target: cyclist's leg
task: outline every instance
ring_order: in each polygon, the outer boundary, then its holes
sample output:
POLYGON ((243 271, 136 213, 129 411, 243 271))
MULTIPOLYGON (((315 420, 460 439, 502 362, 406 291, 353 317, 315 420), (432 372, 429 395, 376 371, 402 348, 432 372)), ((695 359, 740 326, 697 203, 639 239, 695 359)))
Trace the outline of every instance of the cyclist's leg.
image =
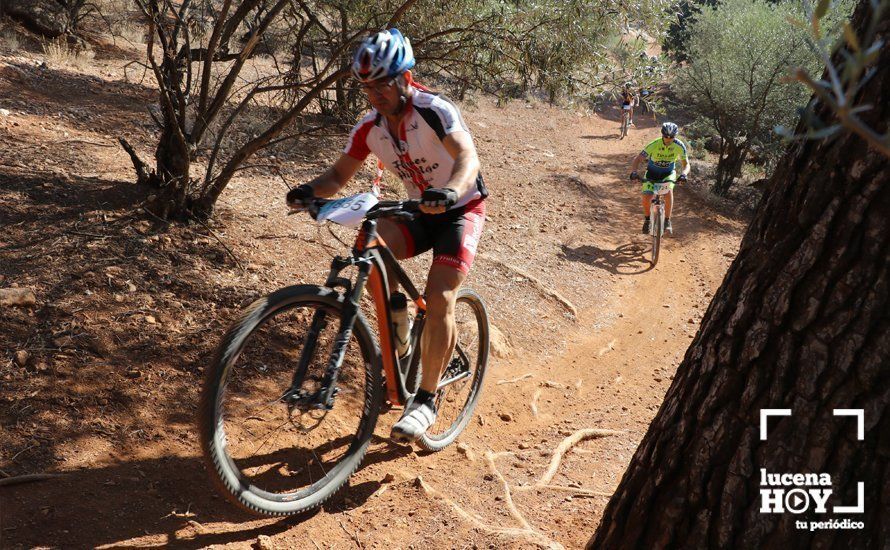
MULTIPOLYGON (((378 234, 383 240, 398 260, 409 258, 429 250, 432 246, 428 238, 427 232, 420 219, 409 221, 398 221, 383 218, 378 221, 378 234)), ((398 288, 398 280, 393 273, 387 273, 391 291, 395 292, 398 288)))
POLYGON ((454 321, 454 309, 458 291, 465 279, 474 259, 485 218, 485 205, 483 200, 466 206, 463 214, 436 227, 437 238, 434 248, 434 259, 428 277, 425 295, 427 303, 427 318, 422 340, 422 358, 423 370, 421 388, 433 393, 438 385, 440 375, 450 358, 457 338, 454 321))
POLYGON ((665 215, 666 219, 670 219, 671 217, 673 202, 673 189, 678 176, 676 170, 667 177, 663 181, 670 182, 670 192, 664 195, 665 205, 665 215))
POLYGON ((651 211, 651 202, 654 196, 654 189, 651 183, 646 179, 645 174, 642 183, 641 195, 644 217, 648 219, 651 211))
POLYGON ((401 260, 412 256, 414 245, 412 236, 405 223, 396 221, 389 219, 383 218, 378 221, 377 231, 379 235, 393 253, 397 259, 401 260))
POLYGON ((425 293, 427 308, 427 315, 421 343, 423 372, 420 387, 431 393, 435 393, 442 372, 453 351, 457 338, 454 319, 454 309, 458 291, 466 276, 460 269, 440 263, 434 263, 429 272, 425 293))

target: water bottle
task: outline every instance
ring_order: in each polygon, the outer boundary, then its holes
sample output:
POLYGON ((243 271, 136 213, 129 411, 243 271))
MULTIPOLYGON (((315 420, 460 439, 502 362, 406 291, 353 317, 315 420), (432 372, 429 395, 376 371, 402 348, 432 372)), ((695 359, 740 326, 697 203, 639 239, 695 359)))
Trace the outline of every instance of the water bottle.
POLYGON ((409 315, 407 305, 407 297, 402 293, 397 291, 391 294, 390 302, 393 320, 393 325, 398 355, 401 357, 405 356, 410 350, 410 336, 412 320, 409 315))

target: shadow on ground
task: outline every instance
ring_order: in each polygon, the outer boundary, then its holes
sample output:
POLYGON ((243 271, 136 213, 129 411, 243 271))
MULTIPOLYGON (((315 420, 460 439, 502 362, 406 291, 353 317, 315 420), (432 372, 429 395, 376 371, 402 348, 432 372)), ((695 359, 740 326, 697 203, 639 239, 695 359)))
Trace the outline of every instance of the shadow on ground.
MULTIPOLYGON (((273 535, 289 529, 312 517, 318 510, 282 519, 263 518, 242 512, 218 494, 210 483, 201 460, 196 457, 171 456, 155 459, 127 461, 102 467, 66 472, 54 479, 0 488, 0 503, 3 513, 0 541, 3 548, 28 548, 36 546, 94 548, 165 546, 188 549, 248 541, 263 535, 273 535)), ((335 513, 361 506, 381 487, 379 480, 346 486, 323 506, 326 513, 335 513)), ((404 456, 412 451, 383 443, 366 454, 362 467, 404 456)))
MULTIPOLYGON (((651 237, 641 234, 643 215, 639 182, 629 180, 631 158, 624 154, 595 154, 581 170, 581 175, 555 174, 551 178, 561 189, 571 189, 583 197, 582 208, 578 215, 588 222, 590 229, 589 233, 569 239, 562 244, 560 255, 570 261, 584 263, 613 274, 634 275, 650 270, 651 237), (618 242, 613 246, 603 246, 604 241, 618 242)), ((709 203, 705 208, 704 199, 681 185, 674 189, 674 210, 672 216, 674 234, 666 235, 662 244, 664 253, 669 254, 673 242, 685 245, 710 235, 728 235, 738 233, 738 223, 748 223, 745 216, 732 209, 722 209, 727 219, 711 215, 714 205, 709 203)))

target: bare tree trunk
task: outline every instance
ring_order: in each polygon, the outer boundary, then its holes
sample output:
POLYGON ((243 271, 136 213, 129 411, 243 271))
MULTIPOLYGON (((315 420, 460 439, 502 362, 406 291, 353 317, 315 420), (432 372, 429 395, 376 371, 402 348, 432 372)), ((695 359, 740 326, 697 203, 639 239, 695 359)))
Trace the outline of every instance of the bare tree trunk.
MULTIPOLYGON (((339 79, 335 85, 335 100, 337 108, 336 113, 338 120, 346 120, 348 116, 349 110, 346 83, 346 79, 339 79)), ((349 33, 349 22, 347 10, 342 5, 339 9, 341 42, 347 42, 349 33)), ((342 72, 348 72, 351 64, 348 55, 342 55, 338 70, 342 72)))
POLYGON ((731 140, 727 140, 725 147, 719 159, 716 171, 715 181, 712 187, 712 191, 716 194, 721 196, 725 196, 735 181, 740 175, 748 154, 750 145, 747 141, 740 145, 731 140))
MULTIPOLYGON (((608 506, 588 548, 885 548, 890 535, 890 302, 888 287, 890 271, 890 161, 854 134, 844 134, 834 140, 793 143, 778 167, 734 261, 678 371, 675 379, 608 506), (832 482, 826 512, 762 513, 761 473, 828 473, 832 482), (798 522, 842 520, 863 521, 863 529, 800 529, 798 522), (792 409, 792 416, 770 419, 767 440, 759 438, 761 409, 792 409), (834 409, 864 409, 864 440, 858 440, 855 418, 834 416, 834 409), (864 483, 864 513, 839 513, 832 508, 857 504, 859 482, 864 483)), ((876 106, 862 116, 871 127, 885 131, 890 117, 890 104, 883 95, 890 85, 890 50, 883 48, 875 73, 854 103, 876 106)), ((854 28, 864 29, 868 2, 861 2, 854 18, 854 28)), ((885 10, 880 32, 885 41, 890 33, 890 20, 885 10)), ((832 114, 820 106, 822 120, 832 120, 832 114)))
POLYGON ((191 162, 189 144, 181 140, 174 131, 164 130, 161 135, 155 155, 156 163, 156 173, 160 179, 159 185, 161 188, 156 200, 156 204, 151 206, 157 215, 165 219, 183 219, 189 215, 189 205, 191 186, 190 174, 191 162))
POLYGON ((346 74, 338 71, 317 83, 314 87, 306 92, 297 103, 274 124, 262 134, 242 146, 239 150, 235 152, 220 173, 204 191, 196 202, 194 212, 203 217, 210 217, 220 195, 243 162, 267 144, 277 136, 300 115, 313 100, 346 74))

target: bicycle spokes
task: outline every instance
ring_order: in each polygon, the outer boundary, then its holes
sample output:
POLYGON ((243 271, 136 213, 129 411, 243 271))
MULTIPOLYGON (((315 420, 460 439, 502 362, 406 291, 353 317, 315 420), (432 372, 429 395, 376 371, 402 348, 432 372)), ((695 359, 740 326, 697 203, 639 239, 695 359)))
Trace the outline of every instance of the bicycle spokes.
POLYGON ((335 313, 313 308, 296 308, 279 314, 255 331, 229 370, 229 378, 222 396, 222 419, 228 455, 252 484, 270 493, 287 492, 307 486, 320 479, 345 455, 357 431, 365 401, 366 374, 365 363, 354 340, 347 341, 335 391, 331 392, 337 407, 325 407, 325 377, 329 356, 337 339, 339 322, 327 322, 335 313))
POLYGON ((438 414, 438 421, 430 430, 430 434, 444 433, 461 419, 466 404, 471 394, 472 380, 481 350, 480 343, 480 329, 476 315, 471 303, 464 300, 458 300, 455 309, 457 340, 452 356, 441 377, 436 396, 436 403, 438 414))

